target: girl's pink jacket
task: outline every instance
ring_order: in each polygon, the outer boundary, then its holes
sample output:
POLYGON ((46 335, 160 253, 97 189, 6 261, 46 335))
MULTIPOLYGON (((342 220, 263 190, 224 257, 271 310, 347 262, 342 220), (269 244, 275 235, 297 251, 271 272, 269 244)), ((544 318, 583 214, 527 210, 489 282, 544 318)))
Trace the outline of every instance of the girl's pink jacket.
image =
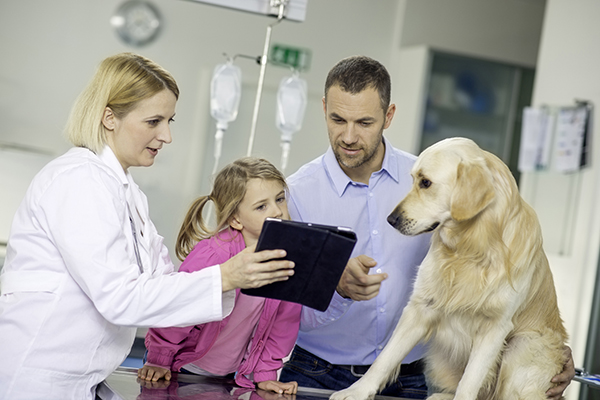
MULTIPOLYGON (((301 310, 302 305, 273 299, 266 299, 252 342, 250 353, 238 367, 235 382, 242 387, 255 388, 254 382, 277 380, 277 372, 282 366, 282 359, 290 353, 298 334, 301 310)), ((145 339, 145 344, 148 351, 147 362, 177 371, 184 365, 202 358, 213 345, 222 328, 228 323, 229 316, 221 321, 188 327, 150 328, 145 339)), ((179 272, 191 272, 225 262, 246 247, 242 235, 237 231, 227 229, 222 231, 214 237, 199 242, 181 265, 179 272)), ((241 294, 237 289, 236 298, 241 294)))

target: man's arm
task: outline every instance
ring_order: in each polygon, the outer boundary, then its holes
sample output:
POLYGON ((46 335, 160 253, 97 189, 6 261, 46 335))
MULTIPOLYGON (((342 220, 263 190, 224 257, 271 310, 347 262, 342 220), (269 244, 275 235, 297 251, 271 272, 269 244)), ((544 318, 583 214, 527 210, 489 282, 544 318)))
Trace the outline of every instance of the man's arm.
POLYGON ((550 389, 546 393, 548 399, 559 400, 575 375, 575 371, 571 348, 566 345, 564 351, 567 358, 562 372, 552 378, 552 382, 558 385, 550 389))

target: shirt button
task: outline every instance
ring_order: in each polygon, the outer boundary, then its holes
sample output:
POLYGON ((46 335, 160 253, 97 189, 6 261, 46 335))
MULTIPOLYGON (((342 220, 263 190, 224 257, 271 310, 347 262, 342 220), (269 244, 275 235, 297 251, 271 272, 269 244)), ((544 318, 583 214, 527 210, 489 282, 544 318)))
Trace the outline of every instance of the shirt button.
POLYGON ((378 350, 382 350, 383 348, 382 344, 381 346, 380 344, 378 347, 378 350))
POLYGON ((378 230, 374 230, 371 232, 375 235, 379 234, 378 233, 378 230))
POLYGON ((377 274, 382 273, 382 269, 380 268, 379 267, 376 271, 376 273, 379 273, 377 274))
POLYGON ((369 197, 373 197, 374 194, 371 192, 369 192, 369 197))
POLYGON ((383 307, 382 307, 378 310, 382 313, 386 312, 385 311, 385 308, 383 307))

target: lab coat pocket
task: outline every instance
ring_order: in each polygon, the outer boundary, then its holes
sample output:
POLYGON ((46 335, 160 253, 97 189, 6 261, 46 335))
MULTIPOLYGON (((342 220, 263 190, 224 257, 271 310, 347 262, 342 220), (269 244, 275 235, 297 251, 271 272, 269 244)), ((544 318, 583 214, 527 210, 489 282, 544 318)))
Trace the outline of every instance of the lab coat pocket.
POLYGON ((70 374, 37 368, 25 367, 21 369, 21 373, 17 375, 9 397, 11 399, 29 399, 62 400, 70 398, 73 399, 77 398, 82 399, 82 394, 86 393, 86 398, 92 398, 89 380, 91 377, 70 374), (90 394, 86 392, 90 389, 90 394))
POLYGON ((65 278, 65 274, 43 271, 5 271, 0 277, 0 290, 2 295, 0 299, 0 314, 4 321, 22 321, 20 324, 2 324, 3 338, 10 338, 6 342, 14 344, 5 349, 0 346, 3 351, 7 353, 5 359, 13 360, 15 369, 35 350, 32 346, 41 327, 53 311, 59 298, 58 293, 65 278), (24 322, 21 315, 28 315, 24 322))
MULTIPOLYGON (((33 369, 25 365, 52 365, 57 363, 57 357, 47 357, 48 349, 39 349, 48 343, 47 337, 39 333, 55 308, 59 297, 55 292, 14 291, 0 296, 0 315, 3 321, 17 321, 23 315, 27 315, 27 319, 20 324, 2 324, 2 334, 3 340, 0 344, 0 352, 3 356, 1 362, 5 365, 0 365, 0 375, 7 379, 9 392, 5 398, 9 399, 50 399, 69 398, 60 395, 55 391, 64 386, 62 379, 55 378, 40 372, 40 368, 33 369)), ((0 389, 0 398, 4 398, 2 394, 0 389)))

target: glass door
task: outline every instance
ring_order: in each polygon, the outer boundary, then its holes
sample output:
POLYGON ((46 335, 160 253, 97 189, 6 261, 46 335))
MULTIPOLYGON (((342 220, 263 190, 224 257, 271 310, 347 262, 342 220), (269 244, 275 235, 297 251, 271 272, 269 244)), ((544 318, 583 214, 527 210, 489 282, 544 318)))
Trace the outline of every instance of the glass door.
POLYGON ((482 148, 495 154, 508 164, 515 175, 517 174, 518 150, 520 138, 520 125, 522 108, 530 104, 533 84, 534 70, 501 63, 452 54, 434 51, 432 57, 424 119, 420 145, 420 151, 444 138, 461 136, 472 139, 482 148))

